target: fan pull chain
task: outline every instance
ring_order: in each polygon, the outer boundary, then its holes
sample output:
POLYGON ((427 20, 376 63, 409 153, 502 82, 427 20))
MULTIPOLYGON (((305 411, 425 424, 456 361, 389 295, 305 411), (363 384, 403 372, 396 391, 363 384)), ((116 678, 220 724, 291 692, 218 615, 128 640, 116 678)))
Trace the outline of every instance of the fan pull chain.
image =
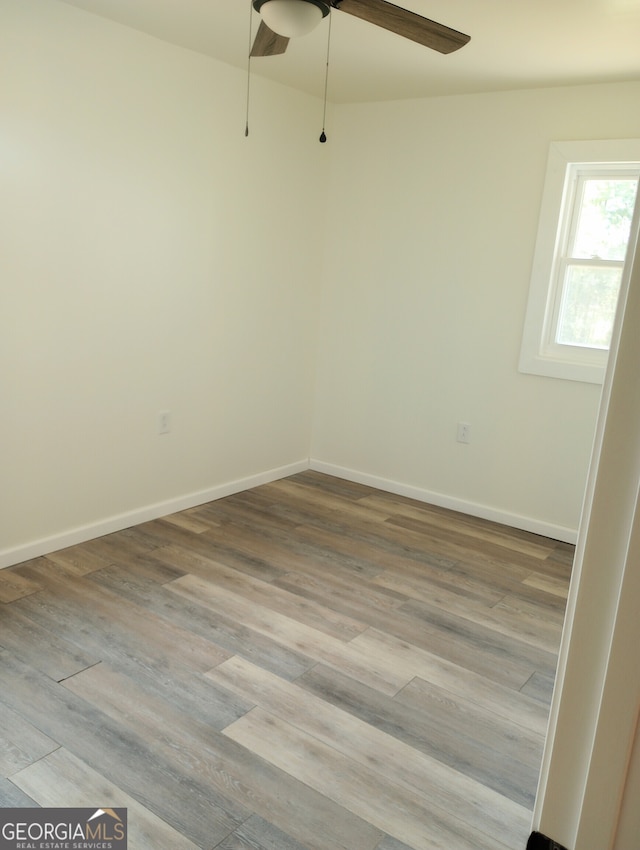
POLYGON ((249 0, 249 35, 248 52, 247 75, 246 106, 246 116, 245 137, 248 137, 249 133, 249 116, 250 94, 251 64, 252 38, 252 21, 253 17, 252 10, 252 0, 249 0))
POLYGON ((327 98, 330 54, 331 32, 332 12, 329 16, 326 65, 325 76, 323 113, 323 122, 322 131, 319 140, 322 144, 327 141, 327 137, 325 131, 326 116, 327 98))

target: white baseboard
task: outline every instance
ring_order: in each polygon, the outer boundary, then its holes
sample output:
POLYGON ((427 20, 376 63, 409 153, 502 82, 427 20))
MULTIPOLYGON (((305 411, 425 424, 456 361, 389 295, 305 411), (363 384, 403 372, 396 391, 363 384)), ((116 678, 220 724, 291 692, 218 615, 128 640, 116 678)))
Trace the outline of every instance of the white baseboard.
POLYGON ((10 549, 0 550, 0 569, 15 565, 34 558, 114 532, 253 488, 309 469, 445 508, 510 526, 551 538, 575 544, 577 537, 577 530, 534 519, 388 479, 314 459, 304 460, 216 486, 211 488, 149 505, 78 527, 10 549))
POLYGON ((405 484, 366 473, 317 460, 312 458, 308 467, 313 470, 423 502, 452 510, 569 543, 576 544, 578 530, 523 516, 410 485, 405 484))
POLYGON ((305 460, 212 487, 207 489, 149 505, 78 527, 10 549, 0 550, 0 569, 15 565, 34 558, 114 532, 212 501, 265 484, 308 469, 310 464, 305 460))

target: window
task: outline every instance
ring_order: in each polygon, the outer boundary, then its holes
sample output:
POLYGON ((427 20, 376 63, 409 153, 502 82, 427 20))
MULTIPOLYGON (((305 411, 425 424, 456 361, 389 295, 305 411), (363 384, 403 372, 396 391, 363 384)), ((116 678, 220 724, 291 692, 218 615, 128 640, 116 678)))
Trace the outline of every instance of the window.
POLYGON ((576 380, 599 382, 603 379, 624 268, 628 244, 637 237, 638 222, 633 217, 640 173, 640 140, 614 141, 553 143, 551 147, 539 224, 520 362, 520 371, 576 380))

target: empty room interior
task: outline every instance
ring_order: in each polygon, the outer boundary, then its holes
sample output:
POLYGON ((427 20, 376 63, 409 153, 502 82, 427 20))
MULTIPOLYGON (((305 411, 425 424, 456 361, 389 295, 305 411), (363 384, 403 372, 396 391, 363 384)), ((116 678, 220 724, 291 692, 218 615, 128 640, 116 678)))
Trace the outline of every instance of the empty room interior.
POLYGON ((568 143, 640 143, 640 58, 626 53, 640 33, 640 4, 632 0, 523 4, 413 0, 404 6, 472 36, 447 56, 338 8, 280 55, 246 57, 261 19, 248 0, 0 0, 0 372, 0 808, 126 808, 130 850, 521 850, 538 835, 534 849, 635 850, 639 816, 628 800, 640 791, 638 716, 637 626, 639 526, 635 512, 640 455, 638 343, 628 330, 638 317, 639 273, 627 271, 627 311, 619 307, 612 338, 618 358, 596 381, 524 369, 522 354, 551 147, 568 143))

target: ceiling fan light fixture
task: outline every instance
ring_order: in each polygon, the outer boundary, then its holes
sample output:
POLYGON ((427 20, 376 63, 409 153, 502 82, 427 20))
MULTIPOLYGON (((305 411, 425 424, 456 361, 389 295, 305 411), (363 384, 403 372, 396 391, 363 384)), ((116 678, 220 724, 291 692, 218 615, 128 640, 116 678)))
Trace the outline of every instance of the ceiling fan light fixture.
POLYGON ((273 33, 290 38, 301 36, 311 32, 330 11, 330 5, 322 0, 253 0, 253 6, 261 15, 264 22, 273 33))

